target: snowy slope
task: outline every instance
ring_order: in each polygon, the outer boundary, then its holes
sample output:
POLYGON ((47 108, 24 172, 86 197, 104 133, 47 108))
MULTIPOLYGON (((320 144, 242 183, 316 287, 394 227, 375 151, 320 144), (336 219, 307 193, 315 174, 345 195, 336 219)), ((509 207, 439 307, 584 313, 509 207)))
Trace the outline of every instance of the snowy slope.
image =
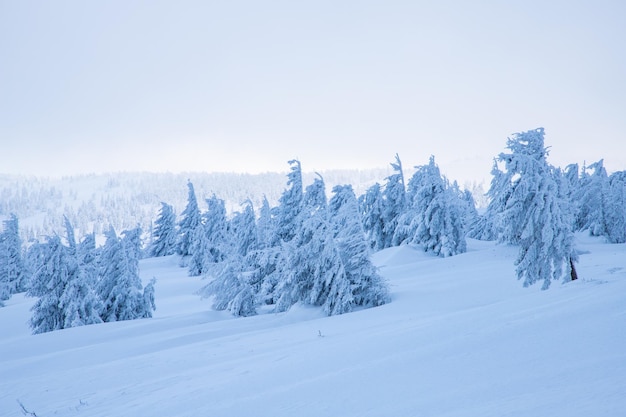
POLYGON ((445 259, 435 258, 414 247, 391 248, 374 254, 374 260, 391 284, 393 301, 389 305, 326 318, 318 309, 296 306, 290 312, 235 319, 226 313, 210 311, 210 302, 192 294, 205 283, 186 274, 174 257, 143 260, 141 265, 144 282, 156 276, 157 310, 153 319, 88 326, 32 336, 26 324, 33 300, 15 295, 0 312, 0 416, 22 416, 19 401, 38 416, 529 416, 626 416, 626 245, 607 245, 600 240, 578 235, 580 280, 541 292, 538 286, 524 289, 514 276, 515 248, 470 240, 468 253, 445 259))

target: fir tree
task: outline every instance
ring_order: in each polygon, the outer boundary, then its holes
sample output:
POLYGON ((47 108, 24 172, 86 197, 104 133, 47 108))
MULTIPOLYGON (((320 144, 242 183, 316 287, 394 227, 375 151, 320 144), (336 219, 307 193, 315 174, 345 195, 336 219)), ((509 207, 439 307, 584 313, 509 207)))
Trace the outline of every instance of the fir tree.
POLYGON ((361 216, 363 225, 368 238, 369 246, 374 250, 382 250, 385 246, 385 225, 383 217, 383 196, 380 184, 376 183, 367 189, 366 193, 359 198, 361 216))
POLYGON ((608 184, 604 198, 604 214, 605 226, 607 240, 611 243, 622 243, 626 242, 626 171, 619 171, 612 174, 609 178, 608 184))
POLYGON ((229 223, 228 229, 229 249, 226 254, 225 259, 211 268, 213 280, 200 291, 204 297, 213 297, 213 307, 218 310, 227 310, 236 316, 250 316, 256 314, 256 303, 255 290, 251 281, 254 277, 255 263, 256 258, 252 254, 258 250, 258 237, 256 229, 254 210, 251 202, 247 201, 244 205, 244 210, 235 214, 229 223))
POLYGON ((327 204, 323 179, 318 175, 314 182, 306 188, 298 218, 294 218, 294 224, 298 226, 293 228, 294 236, 283 248, 286 258, 287 269, 278 283, 276 290, 276 307, 278 311, 285 311, 298 302, 314 305, 323 305, 327 292, 321 287, 336 262, 330 258, 337 255, 331 250, 327 250, 329 246, 326 242, 332 238, 328 222, 327 204))
POLYGON ((258 226, 260 237, 260 250, 254 254, 256 269, 251 280, 252 285, 259 288, 257 295, 261 302, 268 305, 276 305, 281 293, 278 287, 283 281, 287 280, 290 274, 288 256, 295 244, 291 242, 301 227, 303 199, 304 194, 302 180, 301 166, 299 160, 290 160, 291 169, 287 176, 288 180, 287 187, 280 196, 278 206, 271 209, 266 204, 262 205, 258 226))
POLYGON ((100 302, 90 285, 76 258, 75 253, 70 248, 63 245, 60 238, 56 235, 49 239, 42 251, 43 255, 42 263, 36 271, 27 295, 39 298, 32 308, 33 314, 30 323, 33 333, 39 333, 77 326, 97 323, 101 322, 99 312, 100 302))
POLYGON ((346 185, 333 187, 334 194, 329 203, 329 211, 333 232, 332 236, 340 258, 342 267, 344 273, 335 275, 334 278, 342 278, 331 281, 329 292, 324 308, 328 315, 340 314, 351 311, 355 306, 363 306, 368 307, 381 305, 389 301, 388 289, 386 284, 369 259, 370 255, 369 249, 362 225, 358 220, 358 202, 351 186, 346 185))
POLYGON ((203 215, 203 221, 196 229, 190 251, 192 255, 189 261, 188 271, 190 276, 198 276, 207 273, 215 264, 224 260, 227 252, 227 222, 225 205, 224 200, 220 199, 214 195, 206 201, 208 208, 203 215))
POLYGON ((8 276, 4 271, 8 256, 6 252, 6 247, 0 243, 0 307, 4 306, 3 300, 4 301, 8 300, 11 296, 12 292, 11 289, 11 285, 9 281, 8 276))
POLYGON ((128 320, 145 317, 150 317, 154 306, 151 304, 149 293, 154 291, 152 287, 142 291, 142 286, 139 274, 139 257, 141 252, 140 229, 135 229, 123 232, 123 238, 118 237, 112 227, 106 232, 106 240, 99 259, 100 267, 97 291, 103 303, 101 314, 102 319, 108 322, 113 321, 128 320))
POLYGON ((66 230, 66 238, 68 243, 68 247, 71 251, 75 253, 77 245, 76 244, 75 232, 74 229, 67 216, 64 216, 64 226, 66 230))
POLYGON ((201 215, 198 206, 193 185, 190 181, 187 183, 188 189, 188 201, 185 209, 181 214, 182 218, 179 224, 177 247, 177 252, 183 257, 193 254, 190 251, 197 229, 201 223, 201 215))
POLYGON ((279 204, 277 216, 277 223, 276 228, 277 236, 285 242, 290 241, 295 235, 299 225, 297 223, 302 206, 303 196, 303 188, 301 166, 300 161, 296 160, 288 161, 291 166, 287 184, 288 188, 284 191, 279 200, 279 204))
POLYGON ((608 234, 604 205, 609 186, 609 180, 607 172, 603 165, 603 159, 592 164, 587 167, 583 167, 578 189, 576 190, 573 200, 578 202, 577 218, 575 222, 577 230, 588 230, 592 236, 607 236, 608 234))
POLYGON ((546 162, 547 150, 544 146, 544 131, 542 127, 534 130, 516 134, 507 140, 507 147, 511 153, 501 153, 497 159, 505 165, 505 171, 501 173, 503 181, 499 183, 506 188, 497 191, 497 195, 505 196, 502 213, 499 241, 519 245, 520 251, 516 262, 518 279, 523 279, 524 287, 539 281, 543 281, 542 289, 547 289, 552 281, 562 277, 567 281, 573 278, 572 269, 576 256, 573 246, 572 220, 569 216, 568 199, 558 178, 560 174, 546 162))
POLYGON ((12 214, 11 217, 3 222, 3 229, 0 235, 0 301, 8 299, 11 294, 25 291, 27 286, 22 255, 21 240, 19 236, 19 224, 17 216, 12 214))
POLYGON ((272 210, 266 197, 264 196, 261 207, 259 211, 259 216, 256 223, 257 237, 257 242, 260 249, 273 246, 276 242, 277 232, 276 234, 275 219, 272 213, 272 210))
POLYGON ((399 244, 398 240, 403 240, 395 234, 399 219, 406 209, 407 204, 406 189, 401 161, 398 154, 395 154, 395 162, 390 164, 395 173, 386 178, 386 182, 383 192, 383 209, 382 216, 384 225, 383 230, 384 235, 383 244, 384 248, 394 246, 399 244), (394 241, 394 235, 397 236, 396 241, 394 241))
POLYGON ((431 157, 428 165, 418 167, 416 174, 419 179, 415 197, 412 203, 417 216, 414 221, 417 225, 411 241, 415 243, 422 244, 425 250, 444 257, 466 252, 466 246, 464 226, 464 214, 465 208, 460 200, 456 191, 448 186, 447 181, 442 177, 433 157, 431 157))
POLYGON ((285 265, 284 254, 282 250, 283 243, 279 238, 276 229, 276 220, 278 207, 270 208, 267 198, 263 198, 263 203, 259 211, 259 216, 256 223, 257 237, 257 249, 248 254, 248 261, 251 266, 252 273, 248 280, 251 286, 259 304, 271 305, 275 303, 274 297, 275 289, 281 275, 281 265, 285 265))
POLYGON ((230 242, 229 246, 232 248, 227 251, 236 253, 241 256, 245 256, 252 251, 258 249, 259 245, 258 241, 259 237, 256 224, 256 219, 252 202, 248 199, 243 205, 241 212, 235 212, 232 218, 228 221, 227 234, 227 238, 230 242))
POLYGON ((158 218, 156 220, 153 234, 154 238, 150 251, 150 256, 157 257, 171 255, 176 252, 176 241, 177 237, 176 224, 176 216, 173 207, 167 203, 161 202, 161 207, 158 218))
POLYGON ((34 333, 41 333, 64 328, 66 320, 63 307, 59 304, 68 283, 77 270, 77 265, 69 259, 68 252, 63 246, 59 237, 55 235, 47 240, 43 262, 34 275, 27 296, 40 297, 32 308, 33 314, 30 321, 30 325, 34 333))

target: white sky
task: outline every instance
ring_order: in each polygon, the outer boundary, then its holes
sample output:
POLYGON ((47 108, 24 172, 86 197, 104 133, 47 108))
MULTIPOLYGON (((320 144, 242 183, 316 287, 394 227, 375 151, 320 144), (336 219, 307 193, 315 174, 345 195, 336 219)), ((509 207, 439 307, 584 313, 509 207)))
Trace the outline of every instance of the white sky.
POLYGON ((288 170, 287 160, 298 157, 306 171, 336 168, 386 167, 397 151, 406 167, 427 163, 431 153, 447 176, 460 181, 489 177, 492 158, 503 150, 508 135, 542 126, 546 128, 546 145, 551 147, 550 163, 561 166, 604 158, 608 170, 626 170, 626 2, 620 1, 222 1, 63 1, 45 2, 0 0, 0 173, 60 175, 114 171, 232 171, 251 172, 288 170))

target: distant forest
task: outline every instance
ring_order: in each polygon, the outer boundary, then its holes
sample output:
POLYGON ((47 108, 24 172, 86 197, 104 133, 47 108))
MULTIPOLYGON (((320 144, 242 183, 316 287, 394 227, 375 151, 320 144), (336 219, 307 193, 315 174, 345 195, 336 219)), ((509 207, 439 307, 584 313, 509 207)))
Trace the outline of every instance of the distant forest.
MULTIPOLYGON (((194 184, 198 197, 202 201, 214 194, 225 200, 227 213, 238 211, 245 200, 251 201, 258 208, 265 196, 271 204, 276 204, 284 188, 288 164, 285 160, 285 167, 277 167, 277 172, 255 174, 190 172, 186 173, 158 173, 136 172, 83 175, 58 178, 6 175, 0 174, 0 220, 8 219, 12 213, 20 219, 20 234, 24 241, 39 239, 64 231, 64 217, 68 218, 76 229, 79 237, 95 231, 98 236, 112 225, 117 231, 140 226, 145 232, 149 232, 162 202, 167 202, 172 205, 176 213, 181 213, 187 201, 186 183, 190 181, 194 184)), ((352 184, 357 194, 361 194, 371 185, 389 175, 391 168, 361 170, 334 170, 321 173, 328 185, 352 184)), ((312 172, 303 172, 304 183, 311 183, 316 174, 312 172)), ((484 190, 474 183, 474 190, 480 195, 484 190)))

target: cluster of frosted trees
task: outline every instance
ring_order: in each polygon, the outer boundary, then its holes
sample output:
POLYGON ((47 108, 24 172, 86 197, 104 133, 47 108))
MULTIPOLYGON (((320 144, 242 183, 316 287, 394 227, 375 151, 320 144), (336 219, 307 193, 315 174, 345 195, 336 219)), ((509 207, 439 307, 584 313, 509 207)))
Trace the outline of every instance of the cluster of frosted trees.
POLYGON ((360 199, 362 219, 371 247, 376 250, 408 243, 423 245, 424 250, 439 256, 446 257, 465 252, 466 248, 465 231, 468 225, 477 215, 473 199, 470 193, 461 191, 456 183, 450 184, 441 174, 432 156, 427 165, 416 167, 416 171, 406 185, 400 159, 396 154, 396 160, 391 165, 395 172, 386 179, 384 186, 377 184, 369 188, 360 199))
POLYGON ((205 275, 211 279, 201 291, 202 295, 212 297, 214 308, 228 311, 237 316, 255 315, 260 307, 283 311, 298 303, 319 306, 329 315, 345 313, 359 307, 379 306, 389 300, 388 287, 369 260, 370 249, 361 223, 357 198, 350 185, 334 187, 331 199, 327 198, 324 182, 319 175, 307 188, 303 186, 300 161, 290 161, 291 168, 286 189, 280 198, 278 206, 271 208, 266 198, 256 214, 251 202, 247 201, 240 212, 227 216, 224 201, 214 196, 206 200, 207 211, 200 213, 192 183, 188 183, 189 190, 188 203, 177 224, 171 206, 163 203, 156 225, 151 254, 157 256, 177 253, 191 275, 205 275))
POLYGON ((74 234, 74 230, 66 218, 67 237, 63 240, 57 235, 48 238, 46 243, 33 243, 22 257, 17 229, 17 218, 13 217, 4 224, 0 248, 2 255, 0 259, 0 290, 5 300, 13 293, 26 291, 26 295, 38 298, 33 307, 30 325, 34 333, 41 333, 60 329, 104 322, 151 317, 154 309, 154 279, 144 289, 139 278, 139 261, 142 252, 139 228, 126 231, 119 237, 111 227, 106 233, 106 242, 102 247, 96 248, 94 233, 87 235, 77 244, 74 234))
POLYGON ((328 314, 338 314, 359 306, 378 305, 389 299, 384 284, 368 260, 368 252, 404 244, 414 244, 435 255, 445 257, 466 252, 466 237, 518 245, 519 253, 515 263, 517 276, 527 286, 540 281, 546 290, 553 280, 576 280, 575 262, 577 258, 573 243, 575 231, 588 230, 591 234, 605 236, 609 242, 624 242, 626 238, 626 173, 618 172, 608 176, 601 161, 579 170, 575 164, 563 171, 548 164, 543 127, 514 135, 507 140, 507 150, 496 157, 492 171, 493 179, 488 194, 490 204, 482 215, 478 215, 471 193, 464 191, 441 175, 433 157, 406 181, 400 159, 397 155, 392 165, 393 172, 382 185, 376 183, 357 199, 350 186, 337 186, 328 202, 321 176, 304 190, 299 161, 292 161, 287 187, 275 208, 270 208, 266 200, 256 216, 251 203, 246 203, 242 211, 228 217, 222 200, 214 196, 206 200, 207 210, 201 214, 190 182, 188 203, 179 224, 170 206, 163 204, 155 232, 156 238, 152 251, 155 256, 179 253, 190 275, 207 275, 211 280, 202 291, 204 295, 213 297, 215 308, 229 310, 236 315, 254 315, 259 307, 269 305, 281 312, 297 302, 322 306, 328 314))
MULTIPOLYGON (((466 252, 466 238, 498 241, 520 247, 515 263, 517 275, 526 287, 540 281, 545 290, 553 280, 576 280, 574 232, 586 230, 592 235, 605 237, 609 243, 626 243, 626 170, 608 175, 600 161, 581 168, 573 164, 562 170, 548 164, 543 127, 513 135, 507 141, 506 150, 494 159, 488 208, 479 216, 471 194, 442 176, 432 156, 426 165, 416 167, 414 174, 406 181, 399 156, 392 164, 393 171, 382 184, 376 183, 357 198, 351 185, 335 186, 329 199, 321 175, 305 188, 299 160, 290 162, 287 186, 273 208, 265 198, 257 209, 249 199, 240 210, 228 216, 225 201, 214 195, 205 200, 206 210, 200 211, 192 183, 188 183, 187 205, 179 217, 171 205, 163 203, 153 228, 151 243, 144 253, 150 256, 178 255, 191 276, 207 276, 208 282, 200 294, 212 298, 214 308, 249 317, 261 310, 285 311, 297 303, 321 307, 328 315, 345 313, 354 309, 380 305, 389 301, 388 287, 369 260, 370 252, 409 243, 442 258, 466 252)), ((142 252, 139 228, 118 235, 111 229, 105 233, 107 242, 97 250, 93 233, 76 244, 71 226, 66 218, 67 242, 56 236, 21 251, 16 216, 4 222, 0 240, 0 303, 15 292, 26 291, 39 299, 33 309, 31 324, 35 333, 78 325, 151 316, 154 305, 154 284, 142 288, 138 273, 138 262, 142 252)))

